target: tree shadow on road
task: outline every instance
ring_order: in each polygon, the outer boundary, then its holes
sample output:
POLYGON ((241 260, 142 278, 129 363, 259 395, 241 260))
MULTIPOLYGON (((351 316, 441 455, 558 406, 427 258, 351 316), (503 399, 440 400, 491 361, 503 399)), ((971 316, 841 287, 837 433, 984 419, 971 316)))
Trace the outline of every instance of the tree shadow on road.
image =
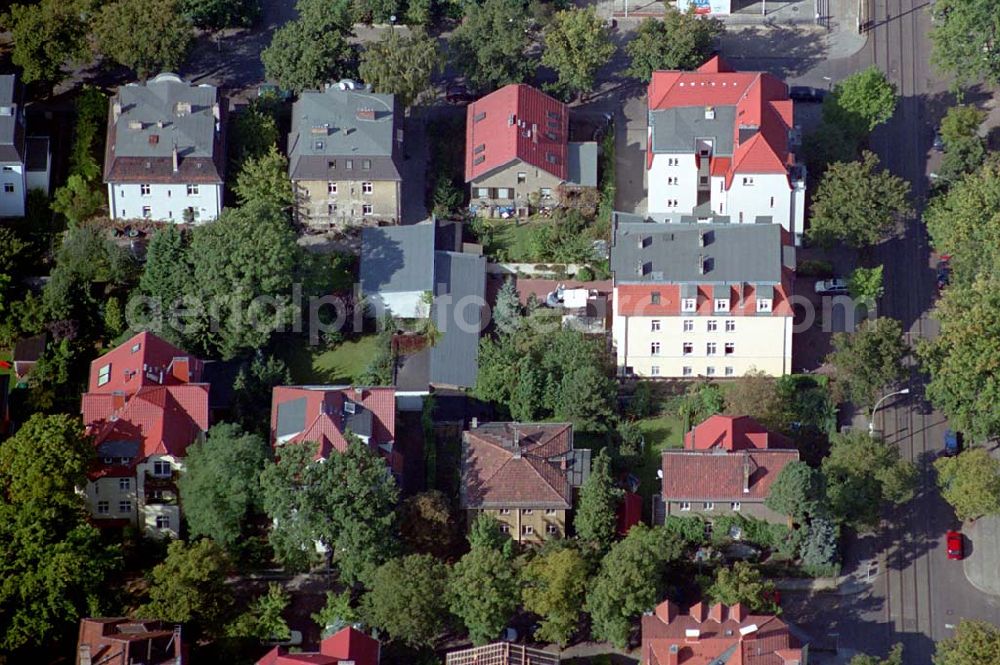
POLYGON ((721 40, 722 55, 731 61, 736 69, 749 71, 760 69, 783 79, 801 76, 827 58, 828 47, 823 37, 813 31, 790 26, 775 25, 765 28, 747 26, 728 30, 721 40))

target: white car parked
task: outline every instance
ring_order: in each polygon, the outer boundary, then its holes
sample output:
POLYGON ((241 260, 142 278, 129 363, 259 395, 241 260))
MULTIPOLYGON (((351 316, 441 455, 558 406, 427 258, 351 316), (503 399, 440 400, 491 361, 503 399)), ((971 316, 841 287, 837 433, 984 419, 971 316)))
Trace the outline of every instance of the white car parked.
POLYGON ((840 295, 848 293, 848 289, 847 280, 840 278, 817 281, 815 285, 815 293, 822 295, 840 295))

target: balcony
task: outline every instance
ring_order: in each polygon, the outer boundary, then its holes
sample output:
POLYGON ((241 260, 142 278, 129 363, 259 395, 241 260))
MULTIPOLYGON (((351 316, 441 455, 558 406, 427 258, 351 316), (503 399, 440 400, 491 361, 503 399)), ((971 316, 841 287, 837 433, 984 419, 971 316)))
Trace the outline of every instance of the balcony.
POLYGON ((154 490, 145 492, 145 505, 177 505, 178 501, 176 492, 163 490, 154 490))
POLYGON ((146 470, 145 475, 145 485, 146 489, 165 488, 175 488, 179 475, 178 471, 174 470, 168 475, 158 475, 146 470))

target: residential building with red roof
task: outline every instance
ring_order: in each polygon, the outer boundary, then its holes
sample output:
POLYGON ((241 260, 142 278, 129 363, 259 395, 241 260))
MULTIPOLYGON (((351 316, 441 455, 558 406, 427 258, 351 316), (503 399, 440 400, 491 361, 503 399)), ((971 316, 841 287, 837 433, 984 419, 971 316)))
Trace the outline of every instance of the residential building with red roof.
POLYGON ((696 514, 710 521, 714 516, 738 514, 783 524, 789 518, 770 509, 764 504, 775 480, 785 466, 800 459, 799 453, 785 437, 769 432, 751 418, 715 415, 704 421, 685 435, 685 444, 683 450, 664 450, 661 459, 662 481, 662 510, 657 510, 657 514, 686 516, 696 514))
POLYGON ((646 160, 649 216, 658 221, 715 221, 746 224, 777 223, 790 233, 797 246, 804 230, 805 168, 794 158, 799 139, 786 83, 770 74, 761 72, 737 72, 720 56, 714 56, 695 71, 656 71, 648 87, 648 128, 646 160))
POLYGON ((572 425, 567 423, 527 423, 507 422, 480 424, 474 422, 472 427, 463 434, 460 494, 460 506, 465 511, 470 527, 480 513, 490 514, 500 522, 502 530, 517 542, 534 544, 566 535, 567 516, 573 509, 576 491, 590 475, 590 449, 574 449, 572 425))
POLYGON ((351 432, 385 458, 389 467, 398 478, 403 472, 403 458, 395 446, 396 408, 394 387, 314 386, 281 386, 273 389, 271 415, 271 441, 274 448, 308 442, 318 444, 317 459, 324 459, 337 452, 344 452, 347 447, 347 433, 351 432))
POLYGON ((380 642, 372 637, 348 625, 330 637, 321 641, 319 651, 290 653, 286 647, 276 646, 257 661, 257 665, 378 665, 380 658, 380 642))
POLYGON ((83 618, 80 622, 79 634, 75 661, 76 665, 110 665, 140 663, 144 665, 177 665, 187 661, 188 648, 182 639, 180 626, 156 620, 133 621, 125 618, 83 618))
POLYGON ((492 216, 529 214, 529 205, 557 205, 560 200, 560 186, 577 187, 597 187, 597 146, 595 142, 569 142, 569 113, 567 105, 526 84, 510 84, 479 99, 467 107, 465 164, 465 181, 470 185, 471 205, 478 213, 492 216))
POLYGON ((86 431, 93 437, 97 460, 88 475, 86 494, 93 518, 99 526, 135 525, 151 535, 179 537, 180 511, 176 481, 189 445, 202 439, 210 425, 209 384, 203 381, 205 362, 148 332, 140 332, 91 363, 88 391, 81 398, 81 412, 86 431))
POLYGON ((793 294, 795 251, 789 234, 778 224, 678 224, 647 222, 633 215, 614 213, 611 267, 614 277, 612 334, 620 373, 651 378, 738 377, 755 370, 777 377, 791 372, 793 311, 790 299, 793 294))
POLYGON ((653 612, 642 617, 641 665, 807 665, 807 648, 801 644, 787 623, 773 615, 753 614, 743 604, 710 606, 699 602, 682 614, 676 604, 668 600, 658 605, 653 612))

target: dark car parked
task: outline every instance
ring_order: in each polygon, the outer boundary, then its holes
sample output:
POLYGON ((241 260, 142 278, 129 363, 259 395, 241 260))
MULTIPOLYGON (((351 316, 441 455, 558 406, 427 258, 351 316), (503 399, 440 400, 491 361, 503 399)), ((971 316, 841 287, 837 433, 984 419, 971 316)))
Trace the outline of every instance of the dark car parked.
POLYGON ((803 102, 822 102, 827 94, 827 90, 806 86, 792 86, 789 90, 789 97, 793 100, 803 102))
POLYGON ((961 452, 963 444, 963 438, 961 433, 948 429, 944 435, 944 455, 949 457, 957 455, 961 452))

